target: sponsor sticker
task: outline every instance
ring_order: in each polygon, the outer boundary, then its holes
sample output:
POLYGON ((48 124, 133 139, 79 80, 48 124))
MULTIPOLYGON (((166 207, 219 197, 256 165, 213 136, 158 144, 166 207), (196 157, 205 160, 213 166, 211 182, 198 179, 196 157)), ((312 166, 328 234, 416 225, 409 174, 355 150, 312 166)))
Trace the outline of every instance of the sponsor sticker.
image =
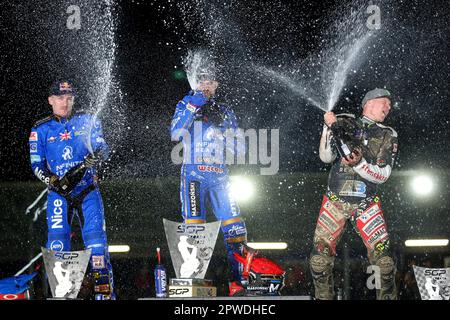
POLYGON ((376 204, 374 205, 364 212, 363 213, 358 219, 365 223, 369 220, 374 216, 380 212, 381 212, 380 207, 377 205, 379 204, 376 204))
POLYGON ((386 229, 385 227, 381 227, 381 228, 374 232, 367 241, 367 243, 373 247, 373 244, 378 240, 380 240, 386 237, 387 235, 386 229))
POLYGON ((28 299, 28 295, 27 297, 28 292, 23 292, 25 293, 9 294, 0 294, 0 300, 23 300, 28 299))
POLYGON ((105 268, 105 261, 104 256, 92 256, 92 267, 95 269, 101 269, 105 268))
POLYGON ((197 182, 190 182, 189 185, 189 196, 190 208, 191 216, 194 217, 200 216, 200 209, 199 188, 199 183, 197 182))
POLYGON ((38 155, 31 155, 31 163, 40 162, 41 162, 41 157, 38 155))
POLYGON ((186 106, 187 109, 192 112, 196 112, 196 107, 194 106, 190 103, 189 102, 186 106))
POLYGON ((50 245, 50 249, 54 251, 63 251, 64 248, 63 243, 61 240, 55 240, 53 241, 52 241, 50 245))
POLYGON ((343 185, 339 193, 340 196, 349 196, 366 197, 366 185, 364 182, 360 181, 351 180, 347 180, 343 185))
POLYGON ((30 134, 29 139, 29 141, 38 141, 38 133, 34 131, 33 130, 30 134))
POLYGON ((378 227, 384 224, 384 220, 382 216, 381 215, 377 215, 372 221, 370 221, 368 225, 363 228, 363 232, 368 236, 378 227))
POLYGON ((323 223, 323 225, 329 229, 333 234, 339 229, 339 225, 331 218, 329 217, 327 212, 326 211, 322 211, 321 215, 320 213, 319 221, 323 223))
POLYGON ((37 143, 30 143, 30 152, 32 153, 36 153, 37 151, 37 143))
POLYGON ((331 214, 332 214, 332 216, 338 220, 340 220, 343 218, 343 214, 339 211, 339 209, 334 206, 330 201, 326 201, 326 202, 324 205, 324 209, 331 214))
POLYGON ((209 166, 199 165, 198 168, 199 171, 206 172, 222 173, 225 171, 221 168, 213 167, 214 166, 209 166))

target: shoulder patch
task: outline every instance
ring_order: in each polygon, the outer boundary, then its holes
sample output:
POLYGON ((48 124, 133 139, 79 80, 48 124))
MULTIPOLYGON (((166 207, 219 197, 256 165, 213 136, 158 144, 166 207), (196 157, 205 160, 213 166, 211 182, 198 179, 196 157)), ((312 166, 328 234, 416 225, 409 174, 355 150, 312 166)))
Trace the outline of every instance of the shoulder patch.
POLYGON ((37 127, 47 122, 48 122, 55 118, 53 117, 55 116, 51 115, 35 122, 33 126, 33 127, 37 127))
POLYGON ((398 135, 396 131, 391 127, 383 125, 379 123, 377 123, 377 127, 378 126, 383 129, 391 131, 393 137, 398 137, 398 135))

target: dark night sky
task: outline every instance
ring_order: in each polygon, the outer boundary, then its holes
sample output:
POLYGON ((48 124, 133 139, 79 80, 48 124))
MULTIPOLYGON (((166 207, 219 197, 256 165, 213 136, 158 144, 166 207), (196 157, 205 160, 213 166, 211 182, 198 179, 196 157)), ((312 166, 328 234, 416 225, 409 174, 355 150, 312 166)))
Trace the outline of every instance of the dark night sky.
MULTIPOLYGON (((182 58, 189 48, 211 48, 217 58, 222 76, 221 98, 233 106, 244 128, 280 128, 280 172, 325 170, 317 155, 323 112, 316 108, 281 84, 266 80, 251 67, 261 65, 295 76, 300 74, 308 79, 320 64, 320 58, 313 67, 309 57, 322 53, 345 38, 345 30, 334 27, 336 20, 345 20, 350 2, 334 1, 313 2, 297 1, 292 4, 286 1, 218 1, 176 1, 118 1, 113 7, 111 20, 117 27, 110 42, 104 42, 106 30, 101 28, 108 11, 100 1, 79 1, 82 20, 81 30, 68 30, 65 26, 67 16, 66 9, 73 1, 23 1, 2 3, 0 24, 1 36, 1 131, 0 176, 3 181, 34 180, 29 164, 27 141, 32 124, 49 113, 50 109, 46 102, 48 86, 55 79, 61 77, 72 79, 79 88, 80 94, 75 107, 92 105, 93 97, 107 86, 105 75, 95 66, 96 59, 113 54, 112 84, 106 105, 102 113, 106 135, 114 151, 105 174, 113 177, 137 177, 177 175, 179 168, 170 162, 171 143, 167 131, 176 102, 190 89, 186 79, 175 80, 173 72, 182 68, 182 58)), ((400 169, 447 168, 449 154, 448 112, 450 63, 448 57, 450 53, 449 6, 445 1, 405 1, 372 1, 382 9, 382 27, 360 54, 361 62, 349 76, 335 108, 336 112, 358 113, 360 101, 368 89, 387 86, 401 110, 393 111, 386 123, 398 130, 400 151, 398 163, 400 169)), ((310 89, 326 93, 325 86, 310 89)))

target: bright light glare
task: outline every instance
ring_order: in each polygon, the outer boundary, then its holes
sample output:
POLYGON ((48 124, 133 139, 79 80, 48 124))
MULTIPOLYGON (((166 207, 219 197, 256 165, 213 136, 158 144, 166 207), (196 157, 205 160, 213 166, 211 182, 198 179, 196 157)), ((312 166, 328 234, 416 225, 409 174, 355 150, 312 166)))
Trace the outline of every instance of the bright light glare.
POLYGON ((442 246, 447 246, 450 240, 446 239, 417 239, 411 240, 413 239, 409 240, 405 240, 405 246, 410 247, 423 247, 442 246))
POLYGON ((130 251, 130 247, 127 245, 111 245, 109 246, 108 247, 108 251, 111 253, 123 253, 128 252, 130 251))
POLYGON ((247 243, 248 246, 256 250, 282 250, 287 249, 287 243, 283 242, 251 242, 247 243))
POLYGON ((425 196, 429 194, 433 191, 434 187, 434 184, 430 176, 425 175, 421 175, 414 178, 411 183, 411 186, 413 190, 416 194, 421 196, 425 196))
POLYGON ((229 179, 231 180, 230 185, 230 191, 231 195, 235 200, 240 201, 246 201, 253 197, 255 190, 253 183, 248 179, 243 177, 237 176, 233 176, 229 179))

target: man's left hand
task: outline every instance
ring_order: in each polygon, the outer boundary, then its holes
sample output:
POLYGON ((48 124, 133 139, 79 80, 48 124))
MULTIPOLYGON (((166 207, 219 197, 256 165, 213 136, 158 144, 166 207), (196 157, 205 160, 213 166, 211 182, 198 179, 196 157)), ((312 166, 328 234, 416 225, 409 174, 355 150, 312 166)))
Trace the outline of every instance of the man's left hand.
POLYGON ((357 148, 353 150, 352 154, 344 158, 342 158, 342 163, 351 167, 355 166, 356 165, 361 161, 362 157, 362 150, 359 148, 357 148))
POLYGON ((94 166, 100 161, 100 157, 99 156, 94 154, 95 155, 93 155, 90 154, 85 157, 84 163, 86 167, 90 168, 94 166))

